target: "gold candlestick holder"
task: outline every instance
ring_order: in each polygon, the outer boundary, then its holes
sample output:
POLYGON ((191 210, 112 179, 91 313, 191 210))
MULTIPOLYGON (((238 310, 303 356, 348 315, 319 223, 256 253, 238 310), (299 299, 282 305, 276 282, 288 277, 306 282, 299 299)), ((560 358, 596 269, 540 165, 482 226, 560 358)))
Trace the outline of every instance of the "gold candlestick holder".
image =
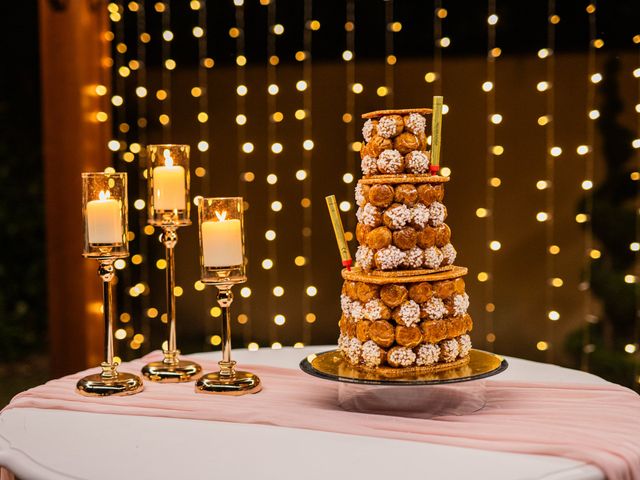
POLYGON ((217 302, 222 310, 222 360, 218 362, 220 371, 206 374, 196 382, 196 392, 213 394, 242 395, 249 393, 257 393, 263 388, 259 377, 252 373, 235 369, 236 362, 231 359, 231 307, 233 300, 232 286, 236 284, 244 283, 246 279, 244 252, 243 201, 242 197, 229 197, 225 198, 201 198, 198 205, 201 277, 202 283, 215 285, 218 289, 217 302))
POLYGON ((101 365, 101 373, 89 375, 79 380, 76 386, 78 392, 84 396, 132 395, 143 390, 143 383, 141 378, 133 374, 117 371, 118 362, 114 362, 113 329, 113 300, 112 281, 115 275, 114 263, 116 259, 128 257, 127 224, 127 173, 100 173, 82 173, 84 241, 83 257, 96 259, 99 263, 98 274, 103 282, 103 312, 105 328, 104 345, 104 360, 101 365))
POLYGON ((149 162, 147 173, 148 181, 148 223, 162 228, 160 239, 165 248, 166 268, 166 286, 168 331, 167 348, 163 350, 163 361, 151 362, 143 367, 142 372, 145 377, 155 382, 184 382, 194 380, 201 372, 201 366, 193 361, 179 359, 180 352, 177 347, 175 284, 175 247, 178 241, 177 228, 190 225, 189 178, 189 145, 149 145, 147 149, 149 162))

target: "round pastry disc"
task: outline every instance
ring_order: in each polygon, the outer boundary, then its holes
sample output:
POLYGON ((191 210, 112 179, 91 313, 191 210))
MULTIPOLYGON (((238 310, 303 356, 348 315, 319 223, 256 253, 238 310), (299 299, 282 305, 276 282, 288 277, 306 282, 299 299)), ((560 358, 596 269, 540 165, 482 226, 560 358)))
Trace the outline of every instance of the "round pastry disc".
POLYGON ((381 117, 387 115, 407 115, 413 113, 418 113, 423 115, 432 114, 432 108, 409 108, 407 109, 397 109, 379 110, 365 113, 360 116, 364 119, 373 119, 381 117))
POLYGON ((384 371, 376 370, 364 370, 353 367, 344 359, 340 351, 336 350, 310 355, 301 361, 300 368, 307 374, 323 379, 346 383, 378 385, 406 385, 410 386, 423 385, 437 385, 464 382, 486 378, 502 372, 508 367, 507 361, 501 356, 480 350, 471 349, 468 363, 452 368, 427 372, 408 372, 403 374, 385 375, 384 371))

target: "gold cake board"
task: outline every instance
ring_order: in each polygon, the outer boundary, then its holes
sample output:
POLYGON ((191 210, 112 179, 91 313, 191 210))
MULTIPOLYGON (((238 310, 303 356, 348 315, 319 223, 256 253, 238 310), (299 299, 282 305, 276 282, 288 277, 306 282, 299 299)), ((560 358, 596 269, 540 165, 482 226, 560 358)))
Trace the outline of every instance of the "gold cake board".
POLYGON ((453 279, 465 276, 468 272, 467 267, 451 266, 447 266, 436 269, 428 270, 424 269, 420 270, 415 270, 397 271, 389 272, 376 270, 370 272, 366 272, 357 267, 352 268, 351 270, 343 269, 341 273, 344 280, 369 283, 381 285, 395 283, 414 283, 428 281, 437 281, 453 279))
POLYGON ((300 367, 305 373, 323 379, 346 383, 377 385, 407 385, 411 386, 428 385, 440 385, 450 383, 466 382, 486 378, 502 372, 508 367, 507 361, 501 356, 480 350, 472 349, 469 354, 468 361, 456 363, 456 366, 441 364, 430 370, 424 369, 402 369, 402 371, 391 374, 386 371, 391 369, 363 369, 354 367, 346 361, 340 351, 336 350, 310 355, 301 361, 300 367))

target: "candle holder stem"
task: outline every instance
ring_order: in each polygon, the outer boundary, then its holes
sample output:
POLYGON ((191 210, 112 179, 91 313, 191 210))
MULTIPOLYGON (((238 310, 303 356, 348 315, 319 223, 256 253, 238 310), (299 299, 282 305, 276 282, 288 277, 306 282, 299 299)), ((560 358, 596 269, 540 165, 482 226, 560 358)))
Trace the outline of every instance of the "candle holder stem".
POLYGON ((113 298, 112 281, 115 275, 114 258, 99 259, 98 274, 101 278, 103 283, 103 315, 105 328, 104 347, 104 360, 101 364, 101 373, 87 376, 79 380, 77 384, 77 389, 82 395, 89 396, 128 395, 137 393, 143 389, 142 380, 136 375, 117 371, 118 362, 114 362, 113 327, 113 298))
POLYGON ((165 245, 166 271, 166 288, 168 333, 167 348, 163 350, 163 360, 159 362, 151 362, 143 367, 142 372, 149 380, 160 382, 182 382, 191 381, 201 373, 201 366, 194 362, 186 360, 180 360, 179 356, 180 352, 177 348, 175 287, 175 255, 174 250, 178 240, 176 225, 163 225, 163 231, 159 239, 165 245))
POLYGON ((231 305, 233 301, 232 283, 226 283, 216 284, 218 289, 217 302, 222 310, 222 360, 218 362, 221 371, 203 375, 196 383, 196 392, 216 394, 237 395, 243 395, 249 393, 257 393, 263 388, 259 377, 252 373, 244 371, 235 371, 236 362, 231 359, 231 305))

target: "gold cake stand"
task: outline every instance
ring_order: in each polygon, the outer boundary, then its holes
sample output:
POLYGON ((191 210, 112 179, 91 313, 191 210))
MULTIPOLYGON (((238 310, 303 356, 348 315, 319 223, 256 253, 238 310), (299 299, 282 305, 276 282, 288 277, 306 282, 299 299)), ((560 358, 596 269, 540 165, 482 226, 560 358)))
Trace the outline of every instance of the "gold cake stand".
POLYGON ((471 349, 469 356, 469 362, 456 368, 430 372, 415 372, 402 375, 389 376, 374 370, 361 370, 350 365, 343 357, 340 351, 334 350, 308 356, 300 362, 300 367, 305 373, 322 379, 346 383, 365 385, 419 386, 424 385, 440 385, 473 381, 487 378, 499 374, 508 368, 508 362, 501 356, 481 350, 471 349))

